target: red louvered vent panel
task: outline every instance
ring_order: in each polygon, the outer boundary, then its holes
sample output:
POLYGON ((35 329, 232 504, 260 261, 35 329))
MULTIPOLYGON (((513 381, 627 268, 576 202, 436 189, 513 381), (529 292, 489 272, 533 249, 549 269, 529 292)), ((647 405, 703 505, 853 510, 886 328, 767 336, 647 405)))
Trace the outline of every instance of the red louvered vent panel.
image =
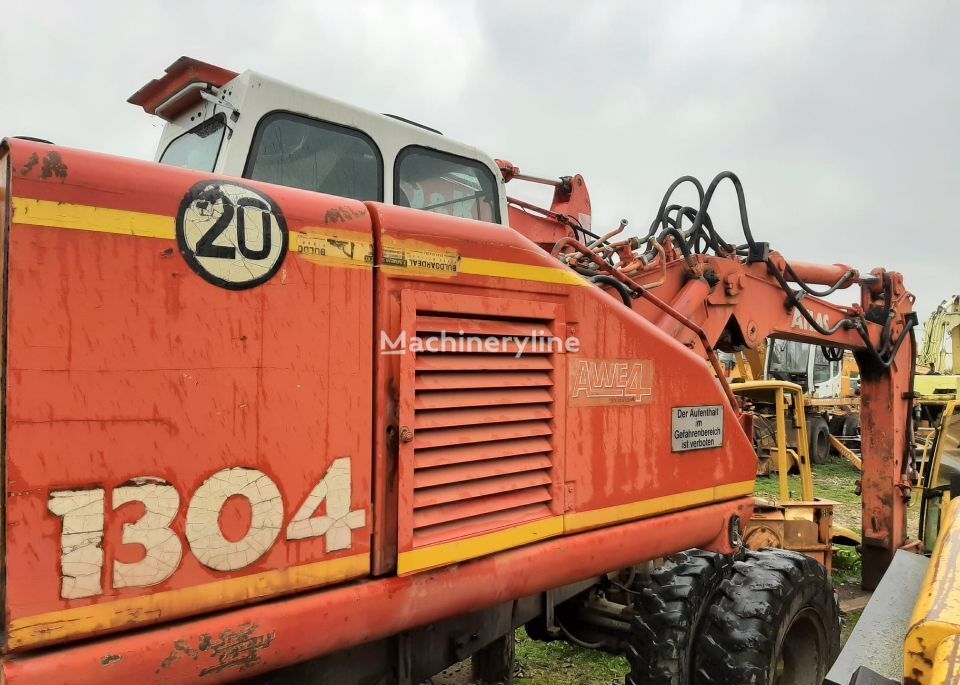
POLYGON ((554 353, 545 344, 532 348, 528 343, 518 358, 519 345, 515 342, 492 351, 477 344, 479 338, 510 336, 547 338, 553 335, 551 320, 498 319, 417 312, 416 333, 426 344, 422 348, 439 350, 415 354, 413 469, 413 548, 484 533, 550 516, 555 493, 553 469, 554 385, 554 353))

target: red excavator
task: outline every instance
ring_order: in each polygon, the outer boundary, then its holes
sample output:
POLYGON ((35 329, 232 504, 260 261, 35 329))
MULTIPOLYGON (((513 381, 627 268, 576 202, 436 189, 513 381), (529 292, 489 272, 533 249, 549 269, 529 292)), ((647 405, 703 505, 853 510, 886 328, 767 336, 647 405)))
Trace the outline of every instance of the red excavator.
POLYGON ((12 685, 228 682, 415 683, 469 656, 484 679, 508 677, 513 630, 524 624, 532 636, 625 651, 632 663, 628 683, 819 683, 839 649, 838 609, 825 567, 796 551, 742 549, 757 469, 751 414, 742 412, 717 360, 717 351, 752 349, 769 336, 853 351, 862 373, 863 543, 864 584, 874 586, 898 549, 917 549, 904 530, 912 464, 913 299, 897 272, 791 261, 753 233, 740 180, 727 171, 705 186, 690 176, 675 180, 641 236, 595 226, 583 178, 539 179, 411 121, 361 110, 248 71, 241 74, 183 57, 130 99, 166 122, 155 164, 8 137, 0 149, 2 256, 3 682, 12 685), (737 194, 741 219, 736 236, 715 226, 708 210, 721 185, 737 194), (506 193, 522 181, 552 185, 553 203, 545 209, 506 193), (846 307, 822 299, 846 288, 858 293, 846 307), (672 199, 681 185, 698 195, 691 207, 672 199))

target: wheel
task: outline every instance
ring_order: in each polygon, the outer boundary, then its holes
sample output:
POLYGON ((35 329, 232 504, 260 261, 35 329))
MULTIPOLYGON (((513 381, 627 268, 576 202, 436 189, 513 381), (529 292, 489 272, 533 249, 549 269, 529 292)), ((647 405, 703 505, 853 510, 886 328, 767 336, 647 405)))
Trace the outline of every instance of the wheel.
POLYGON ((845 437, 857 437, 860 433, 860 413, 850 413, 845 416, 842 429, 842 435, 845 437))
POLYGON ((859 450, 860 444, 860 420, 861 418, 859 413, 850 413, 845 418, 842 433, 843 437, 847 439, 847 445, 859 450))
POLYGON ((828 462, 830 450, 829 429, 827 421, 820 415, 815 414, 807 416, 807 423, 810 460, 815 464, 823 464, 828 462))
POLYGON ((634 605, 635 616, 632 622, 626 653, 630 666, 630 672, 626 679, 626 685, 689 685, 692 681, 693 660, 692 656, 694 640, 711 599, 732 566, 732 559, 720 554, 698 550, 691 550, 670 556, 664 565, 634 586, 637 593, 634 605))
POLYGON ((819 685, 841 649, 839 611, 831 580, 825 568, 814 560, 797 552, 770 549, 746 554, 744 560, 735 562, 729 579, 723 582, 708 613, 696 646, 696 665, 699 682, 721 685, 819 685))

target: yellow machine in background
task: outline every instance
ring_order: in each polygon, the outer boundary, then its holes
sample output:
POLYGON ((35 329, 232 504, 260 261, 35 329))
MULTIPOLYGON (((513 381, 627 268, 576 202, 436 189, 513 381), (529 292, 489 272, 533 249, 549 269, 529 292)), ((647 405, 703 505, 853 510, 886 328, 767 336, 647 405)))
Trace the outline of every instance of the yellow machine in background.
POLYGON ((841 443, 849 449, 859 449, 860 404, 859 393, 859 370, 851 353, 838 350, 824 350, 820 347, 791 341, 773 339, 764 341, 756 350, 745 350, 734 355, 729 376, 732 381, 746 382, 766 380, 791 382, 799 386, 804 394, 804 409, 806 417, 809 456, 813 464, 827 463, 833 443, 841 443))
POLYGON ((775 501, 758 498, 754 514, 744 533, 746 547, 756 550, 772 547, 794 550, 810 556, 831 570, 833 543, 858 544, 861 538, 853 532, 835 525, 833 521, 834 502, 815 498, 808 439, 804 393, 799 385, 785 381, 748 381, 730 385, 745 412, 749 412, 754 418, 754 444, 758 457, 758 473, 761 477, 777 473, 780 497, 775 501), (800 476, 800 499, 794 499, 789 489, 789 473, 795 470, 800 476))
POLYGON ((960 399, 960 369, 956 360, 960 360, 960 295, 955 295, 941 303, 925 322, 923 341, 917 357, 914 381, 915 405, 919 407, 920 414, 917 423, 917 440, 918 448, 928 441, 943 413, 948 402, 960 399))
POLYGON ((941 303, 924 324, 923 342, 916 361, 919 373, 952 374, 960 374, 957 362, 960 358, 960 295, 955 295, 941 303))

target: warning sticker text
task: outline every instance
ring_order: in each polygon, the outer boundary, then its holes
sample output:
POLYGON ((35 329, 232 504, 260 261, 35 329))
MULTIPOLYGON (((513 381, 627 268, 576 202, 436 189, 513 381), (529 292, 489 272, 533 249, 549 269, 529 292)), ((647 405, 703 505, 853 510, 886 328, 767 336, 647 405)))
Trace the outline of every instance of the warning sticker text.
POLYGON ((710 406, 674 407, 672 411, 672 424, 671 428, 672 442, 672 452, 678 452, 721 447, 723 443, 724 410, 721 405, 710 406))

